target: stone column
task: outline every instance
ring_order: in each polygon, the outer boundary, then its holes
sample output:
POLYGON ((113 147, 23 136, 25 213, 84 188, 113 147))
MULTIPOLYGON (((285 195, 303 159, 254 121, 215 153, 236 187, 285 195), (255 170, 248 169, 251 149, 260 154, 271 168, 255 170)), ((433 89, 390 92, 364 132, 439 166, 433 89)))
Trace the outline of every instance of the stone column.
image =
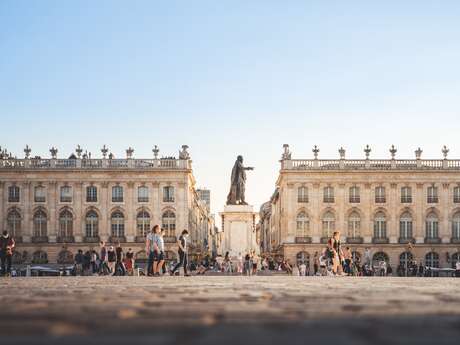
POLYGON ((389 200, 389 205, 388 209, 390 218, 388 223, 387 234, 390 243, 398 243, 398 237, 399 227, 398 228, 399 221, 398 223, 399 218, 397 204, 398 206, 397 197, 398 191, 398 187, 397 183, 390 183, 389 200))
POLYGON ((56 181, 49 181, 48 186, 48 196, 47 200, 48 210, 47 209, 48 217, 48 230, 47 228, 48 238, 50 243, 55 243, 57 235, 57 221, 58 217, 57 202, 57 185, 56 181))
POLYGON ((127 242, 134 242, 135 237, 136 233, 135 223, 136 217, 133 202, 134 204, 134 182, 130 181, 127 184, 127 188, 126 199, 124 200, 126 207, 126 238, 127 242))
POLYGON ((295 188, 294 187, 294 183, 288 182, 286 185, 286 192, 285 205, 284 209, 286 214, 286 223, 287 231, 285 239, 285 242, 290 243, 294 243, 295 234, 296 230, 296 211, 295 206, 296 202, 295 198, 296 196, 294 192, 295 188))
POLYGON ((413 227, 413 235, 416 239, 416 243, 424 243, 424 239, 425 235, 424 232, 425 228, 424 215, 424 210, 426 203, 425 195, 424 191, 425 187, 423 183, 417 183, 416 186, 414 198, 415 204, 416 212, 415 216, 416 222, 413 227))
POLYGON ((74 234, 75 242, 82 242, 85 235, 83 226, 85 217, 83 207, 83 198, 82 194, 83 187, 83 183, 80 181, 73 184, 74 192, 73 196, 74 214, 75 217, 74 222, 74 234))
POLYGON ((441 239, 442 243, 450 243, 451 234, 449 216, 450 209, 449 204, 451 199, 449 193, 450 189, 449 188, 449 183, 443 183, 442 186, 438 187, 440 190, 440 203, 439 207, 441 214, 441 218, 439 226, 439 236, 441 239))
POLYGON ((311 222, 312 222, 311 226, 312 234, 312 243, 320 243, 321 233, 321 219, 320 210, 321 200, 322 196, 320 190, 320 183, 314 183, 312 187, 312 203, 313 201, 312 209, 311 222))
POLYGON ((109 210, 110 190, 108 182, 103 182, 98 186, 98 190, 100 187, 100 214, 101 214, 99 222, 99 236, 102 241, 107 241, 110 236, 110 227, 109 218, 110 220, 109 210))
POLYGON ((152 219, 151 227, 153 227, 153 225, 159 224, 161 227, 161 199, 160 186, 158 182, 153 182, 152 185, 152 202, 151 200, 152 206, 152 210, 151 221, 152 219))
POLYGON ((31 216, 32 208, 32 204, 31 200, 33 199, 33 189, 31 183, 27 181, 23 185, 24 191, 23 195, 24 197, 23 204, 24 206, 22 212, 22 222, 21 226, 22 236, 23 243, 27 243, 31 242, 31 237, 33 236, 32 223, 32 214, 31 216))
POLYGON ((336 208, 336 231, 340 231, 341 235, 341 239, 343 243, 345 243, 347 234, 347 229, 345 226, 345 221, 346 217, 345 215, 346 209, 354 205, 350 205, 347 192, 350 186, 345 183, 339 183, 337 187, 336 208))
POLYGON ((363 218, 361 226, 361 232, 363 239, 363 243, 371 243, 373 235, 373 218, 372 216, 373 206, 375 203, 375 197, 374 186, 369 183, 365 184, 366 193, 368 200, 367 204, 363 208, 363 218))
POLYGON ((4 187, 5 183, 2 181, 0 181, 0 225, 2 225, 4 229, 5 227, 6 229, 6 217, 7 217, 4 209, 5 207, 6 200, 4 191, 4 187))

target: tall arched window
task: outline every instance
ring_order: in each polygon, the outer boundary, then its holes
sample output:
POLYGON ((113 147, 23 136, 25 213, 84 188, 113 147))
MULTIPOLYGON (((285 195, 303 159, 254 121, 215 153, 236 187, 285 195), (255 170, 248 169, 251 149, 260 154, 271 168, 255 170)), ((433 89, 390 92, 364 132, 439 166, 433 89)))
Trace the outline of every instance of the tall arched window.
POLYGON ((374 237, 378 239, 385 239, 387 236, 387 226, 386 217, 384 213, 380 211, 381 212, 376 213, 375 217, 374 218, 374 237))
POLYGON ((42 210, 40 209, 35 212, 33 218, 33 232, 35 237, 43 237, 47 236, 47 217, 46 213, 42 210))
POLYGON ((389 261, 389 257, 386 253, 382 252, 376 252, 373 257, 372 264, 374 267, 378 267, 381 261, 385 261, 388 265, 389 261))
POLYGON ((411 203, 412 201, 412 191, 411 187, 406 186, 401 188, 401 203, 411 203))
POLYGON ((400 220, 400 238, 403 239, 412 239, 413 235, 412 232, 413 226, 413 222, 411 214, 409 212, 405 212, 401 215, 400 220))
POLYGON ((165 229, 166 236, 175 236, 176 222, 176 217, 174 212, 170 210, 168 210, 163 213, 162 218, 162 225, 163 229, 165 229))
POLYGON ((460 186, 456 186, 458 187, 454 187, 453 192, 453 202, 456 203, 460 203, 460 186))
POLYGON ((308 188, 304 186, 302 186, 298 188, 298 202, 301 203, 308 203, 308 188))
POLYGON ((21 217, 17 209, 13 209, 8 212, 7 219, 7 228, 10 235, 17 238, 21 236, 21 217))
POLYGON ((411 262, 412 264, 413 257, 412 253, 408 252, 402 252, 404 253, 400 254, 399 261, 401 267, 405 270, 407 276, 407 271, 410 267, 411 262))
POLYGON ((426 221, 426 238, 429 239, 438 239, 439 221, 437 215, 433 212, 432 212, 427 216, 426 221))
POLYGON ((112 213, 111 218, 111 235, 114 237, 123 237, 124 235, 124 215, 120 211, 116 211, 112 213))
POLYGON ((439 254, 438 254, 434 252, 430 252, 426 254, 425 259, 425 265, 429 267, 438 268, 439 268, 439 254))
POLYGON ((98 236, 98 217, 97 213, 93 210, 87 212, 86 217, 85 229, 86 237, 91 238, 99 237, 98 236))
POLYGON ((386 203, 386 192, 385 187, 381 186, 379 186, 375 188, 375 203, 386 203))
POLYGON ((38 203, 39 202, 45 202, 46 200, 46 191, 45 187, 41 186, 36 186, 34 189, 34 201, 38 203))
POLYGON ((438 188, 435 186, 431 186, 427 188, 427 203, 437 203, 438 201, 438 188))
POLYGON ((452 238, 456 240, 459 240, 460 238, 460 212, 456 212, 458 213, 455 213, 452 219, 452 238))
POLYGON ((353 238, 359 238, 361 234, 361 226, 360 228, 361 221, 359 213, 355 211, 354 211, 349 215, 348 222, 348 237, 353 238))
POLYGON ((307 215, 304 211, 302 211, 298 213, 296 220, 297 225, 296 228, 296 236, 299 237, 307 237, 309 236, 309 232, 310 226, 309 219, 307 215))
POLYGON ((150 217, 149 213, 144 210, 140 211, 137 215, 137 235, 141 237, 145 237, 149 231, 150 227, 150 217))
POLYGON ((352 203, 360 203, 360 188, 357 186, 351 186, 349 190, 349 202, 352 203))
POLYGON ((331 237, 333 233, 335 230, 335 217, 333 213, 329 211, 323 215, 322 221, 323 237, 331 237))
POLYGON ((323 192, 323 202, 326 203, 334 203, 335 198, 334 197, 334 188, 331 186, 326 186, 328 187, 324 187, 323 192))
POLYGON ((59 237, 69 237, 73 236, 73 216, 71 212, 69 210, 65 209, 59 215, 59 237))

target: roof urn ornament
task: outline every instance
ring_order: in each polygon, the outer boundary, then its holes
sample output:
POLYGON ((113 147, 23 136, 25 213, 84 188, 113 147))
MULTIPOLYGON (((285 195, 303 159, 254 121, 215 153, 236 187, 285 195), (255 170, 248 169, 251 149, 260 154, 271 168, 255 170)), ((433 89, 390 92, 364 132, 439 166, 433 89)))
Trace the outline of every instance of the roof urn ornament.
POLYGON ((154 154, 154 158, 157 159, 158 159, 158 155, 160 150, 159 149, 157 145, 156 144, 152 150, 153 154, 154 154))
POLYGON ((421 159, 421 154, 422 156, 423 151, 419 146, 418 149, 415 151, 416 159, 419 160, 421 159))
POLYGON ((31 151, 31 149, 27 144, 25 148, 24 147, 25 158, 28 159, 29 159, 31 151))
POLYGON ((366 157, 366 159, 369 159, 369 157, 371 150, 370 146, 367 144, 364 150, 366 157))
POLYGON ((127 159, 131 159, 134 152, 134 149, 131 147, 129 147, 126 151, 126 153, 127 159))
POLYGON ((314 144, 314 149, 313 147, 312 151, 314 155, 315 160, 318 159, 318 154, 320 150, 319 149, 316 144, 315 146, 314 144))
POLYGON ((444 145, 442 151, 444 159, 448 159, 447 158, 449 151, 449 149, 445 146, 447 145, 444 145))
POLYGON ((50 150, 49 150, 53 159, 56 159, 57 157, 58 150, 53 146, 50 150))
POLYGON ((104 144, 102 148, 101 147, 101 152, 103 156, 104 160, 107 156, 107 154, 109 150, 108 149, 105 144, 104 144))
POLYGON ((83 151, 81 147, 79 146, 81 145, 77 145, 75 152, 76 152, 78 158, 80 159, 83 151))
POLYGON ((190 155, 188 151, 187 151, 189 147, 188 145, 182 145, 182 150, 179 150, 179 159, 184 160, 188 160, 190 159, 190 155))
POLYGON ((289 149, 289 144, 283 144, 283 148, 284 150, 282 156, 282 160, 291 160, 291 153, 289 149))
POLYGON ((391 157, 394 161, 395 158, 395 154, 397 153, 397 150, 394 145, 392 145, 389 151, 390 151, 391 157))
POLYGON ((342 147, 341 146, 339 150, 338 150, 340 157, 341 160, 344 160, 345 158, 346 150, 342 147))

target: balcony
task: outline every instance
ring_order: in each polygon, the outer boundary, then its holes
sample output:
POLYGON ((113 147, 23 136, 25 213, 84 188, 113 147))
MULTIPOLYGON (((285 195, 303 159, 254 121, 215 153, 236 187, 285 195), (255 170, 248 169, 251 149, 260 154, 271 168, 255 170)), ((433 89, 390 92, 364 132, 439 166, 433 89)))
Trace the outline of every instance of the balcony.
POLYGON ((362 244, 363 242, 363 238, 358 236, 359 237, 347 237, 346 239, 346 243, 349 244, 362 244))
POLYGON ((460 238, 452 237, 451 239, 451 243, 456 244, 460 244, 460 238))
POLYGON ((441 238, 437 237, 438 238, 432 238, 426 237, 424 241, 427 244, 440 244, 441 242, 441 238))
POLYGON ((437 203, 439 202, 439 198, 434 196, 430 197, 427 198, 427 203, 432 203, 430 204, 437 203))
POLYGON ((124 236, 112 236, 109 238, 109 242, 112 243, 116 243, 120 242, 121 243, 125 243, 126 241, 126 237, 124 236))
POLYGON ((350 197, 349 199, 349 203, 360 203, 360 197, 356 197, 356 196, 354 197, 350 197))
POLYGON ((61 243, 74 243, 75 241, 75 240, 74 236, 59 236, 56 238, 56 242, 61 243))
POLYGON ((177 242, 177 238, 174 236, 164 236, 163 238, 165 243, 175 243, 177 242))
POLYGON ((31 239, 32 243, 48 243, 48 236, 33 236, 31 239))
POLYGON ((98 243, 100 240, 99 236, 87 236, 83 238, 83 242, 88 243, 98 243))
POLYGON ((389 238, 375 237, 372 238, 372 243, 375 244, 388 244, 389 242, 389 238))
POLYGON ((300 237, 295 237, 295 243, 300 244, 307 244, 312 242, 312 241, 311 237, 306 236, 302 236, 300 237))
POLYGON ((398 243, 402 244, 415 243, 415 239, 412 237, 399 237, 398 239, 398 243))

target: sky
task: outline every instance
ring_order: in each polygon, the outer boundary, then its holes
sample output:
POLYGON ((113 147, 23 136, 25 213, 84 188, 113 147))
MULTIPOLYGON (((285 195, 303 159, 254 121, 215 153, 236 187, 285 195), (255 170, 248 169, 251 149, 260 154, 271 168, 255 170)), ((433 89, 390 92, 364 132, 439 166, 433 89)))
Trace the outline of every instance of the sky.
POLYGON ((363 148, 368 143, 372 149, 371 158, 389 158, 389 146, 395 144, 398 158, 415 158, 414 150, 420 145, 424 158, 441 158, 442 145, 449 146, 451 158, 460 158, 460 1, 296 1, 292 0, 208 1, 93 1, 1 0, 0 7, 0 144, 21 158, 26 144, 32 147, 32 155, 49 156, 49 148, 56 145, 62 158, 68 157, 78 143, 97 157, 104 143, 118 158, 124 158, 126 148, 133 147, 136 158, 153 158, 152 147, 158 144, 161 156, 177 155, 181 145, 189 144, 197 186, 211 188, 213 213, 222 211, 229 188, 231 169, 238 154, 244 155, 246 165, 256 167, 248 175, 246 200, 257 208, 272 195, 278 175, 283 144, 289 144, 294 158, 312 158, 312 146, 318 144, 320 158, 338 158, 338 147, 347 149, 347 158, 364 158, 363 148))

